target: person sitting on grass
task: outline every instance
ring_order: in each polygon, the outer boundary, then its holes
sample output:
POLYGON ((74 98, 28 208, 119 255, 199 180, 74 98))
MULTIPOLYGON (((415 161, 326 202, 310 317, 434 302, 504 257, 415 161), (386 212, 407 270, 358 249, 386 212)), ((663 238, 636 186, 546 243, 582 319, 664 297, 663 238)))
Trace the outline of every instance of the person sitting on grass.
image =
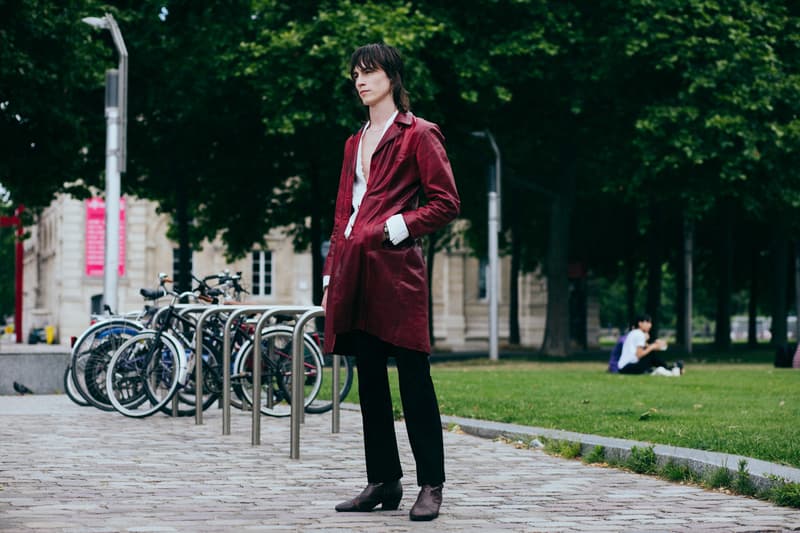
POLYGON ((643 314, 636 317, 632 325, 632 329, 626 338, 622 348, 622 352, 618 364, 620 374, 642 374, 649 373, 653 375, 668 376, 680 376, 683 372, 683 363, 679 361, 674 365, 670 366, 655 352, 665 350, 667 346, 666 342, 658 338, 652 343, 648 344, 649 334, 653 322, 649 315, 643 314))

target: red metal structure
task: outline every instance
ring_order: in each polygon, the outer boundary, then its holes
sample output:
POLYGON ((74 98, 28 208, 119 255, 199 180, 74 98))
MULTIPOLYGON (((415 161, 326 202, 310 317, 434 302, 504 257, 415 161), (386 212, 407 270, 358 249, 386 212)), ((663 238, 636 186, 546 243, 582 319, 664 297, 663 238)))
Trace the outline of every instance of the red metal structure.
POLYGON ((15 314, 14 327, 16 335, 16 342, 21 345, 22 341, 22 299, 23 277, 23 242, 24 232, 22 220, 23 205, 19 205, 15 211, 14 216, 4 216, 0 217, 0 227, 5 227, 16 226, 15 265, 15 314))

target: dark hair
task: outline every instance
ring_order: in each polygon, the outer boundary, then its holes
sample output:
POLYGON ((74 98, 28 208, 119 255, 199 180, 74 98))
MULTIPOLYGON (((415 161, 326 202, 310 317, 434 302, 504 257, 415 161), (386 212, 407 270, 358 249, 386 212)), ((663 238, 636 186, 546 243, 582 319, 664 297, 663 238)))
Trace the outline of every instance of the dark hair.
POLYGON ((350 59, 350 70, 351 78, 354 77, 356 67, 368 71, 380 69, 386 73, 392 85, 394 102, 399 111, 406 112, 410 110, 410 105, 408 93, 402 83, 403 71, 403 62, 398 51, 394 47, 381 43, 374 43, 362 46, 355 50, 350 59))
POLYGON ((637 315, 636 315, 632 323, 632 326, 634 329, 638 327, 639 323, 644 322, 652 322, 652 319, 650 315, 645 313, 641 313, 637 315))

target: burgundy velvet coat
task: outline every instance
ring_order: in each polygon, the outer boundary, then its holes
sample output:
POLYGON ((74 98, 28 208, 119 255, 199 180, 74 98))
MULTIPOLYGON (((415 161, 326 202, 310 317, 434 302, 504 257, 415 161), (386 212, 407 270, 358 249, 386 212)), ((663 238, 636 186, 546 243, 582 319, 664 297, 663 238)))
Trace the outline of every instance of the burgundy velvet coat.
POLYGON ((448 157, 443 144, 444 139, 437 125, 407 113, 399 113, 373 152, 367 188, 349 238, 343 236, 352 211, 352 199, 357 151, 363 128, 346 141, 330 246, 323 273, 330 276, 327 298, 324 353, 351 354, 348 332, 361 330, 399 347, 430 353, 427 274, 423 253, 417 238, 442 228, 459 214, 460 202, 448 157), (384 241, 383 226, 388 217, 399 213, 403 215, 410 237, 396 246, 384 241), (424 206, 419 206, 420 193, 428 200, 424 206))

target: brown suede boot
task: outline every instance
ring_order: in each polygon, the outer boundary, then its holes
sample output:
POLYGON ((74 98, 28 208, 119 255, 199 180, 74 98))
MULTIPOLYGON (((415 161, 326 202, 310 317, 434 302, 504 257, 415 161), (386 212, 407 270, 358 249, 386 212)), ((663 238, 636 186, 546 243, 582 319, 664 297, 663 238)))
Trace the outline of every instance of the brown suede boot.
POLYGON ((438 517, 440 508, 442 501, 442 494, 443 484, 435 486, 427 485, 422 485, 420 492, 416 501, 410 512, 410 519, 413 521, 429 521, 438 517))
POLYGON ((381 510, 396 510, 402 497, 402 486, 400 480, 396 480, 391 482, 381 483, 369 483, 366 487, 359 495, 352 499, 336 505, 335 510, 341 512, 368 512, 381 503, 381 510))

